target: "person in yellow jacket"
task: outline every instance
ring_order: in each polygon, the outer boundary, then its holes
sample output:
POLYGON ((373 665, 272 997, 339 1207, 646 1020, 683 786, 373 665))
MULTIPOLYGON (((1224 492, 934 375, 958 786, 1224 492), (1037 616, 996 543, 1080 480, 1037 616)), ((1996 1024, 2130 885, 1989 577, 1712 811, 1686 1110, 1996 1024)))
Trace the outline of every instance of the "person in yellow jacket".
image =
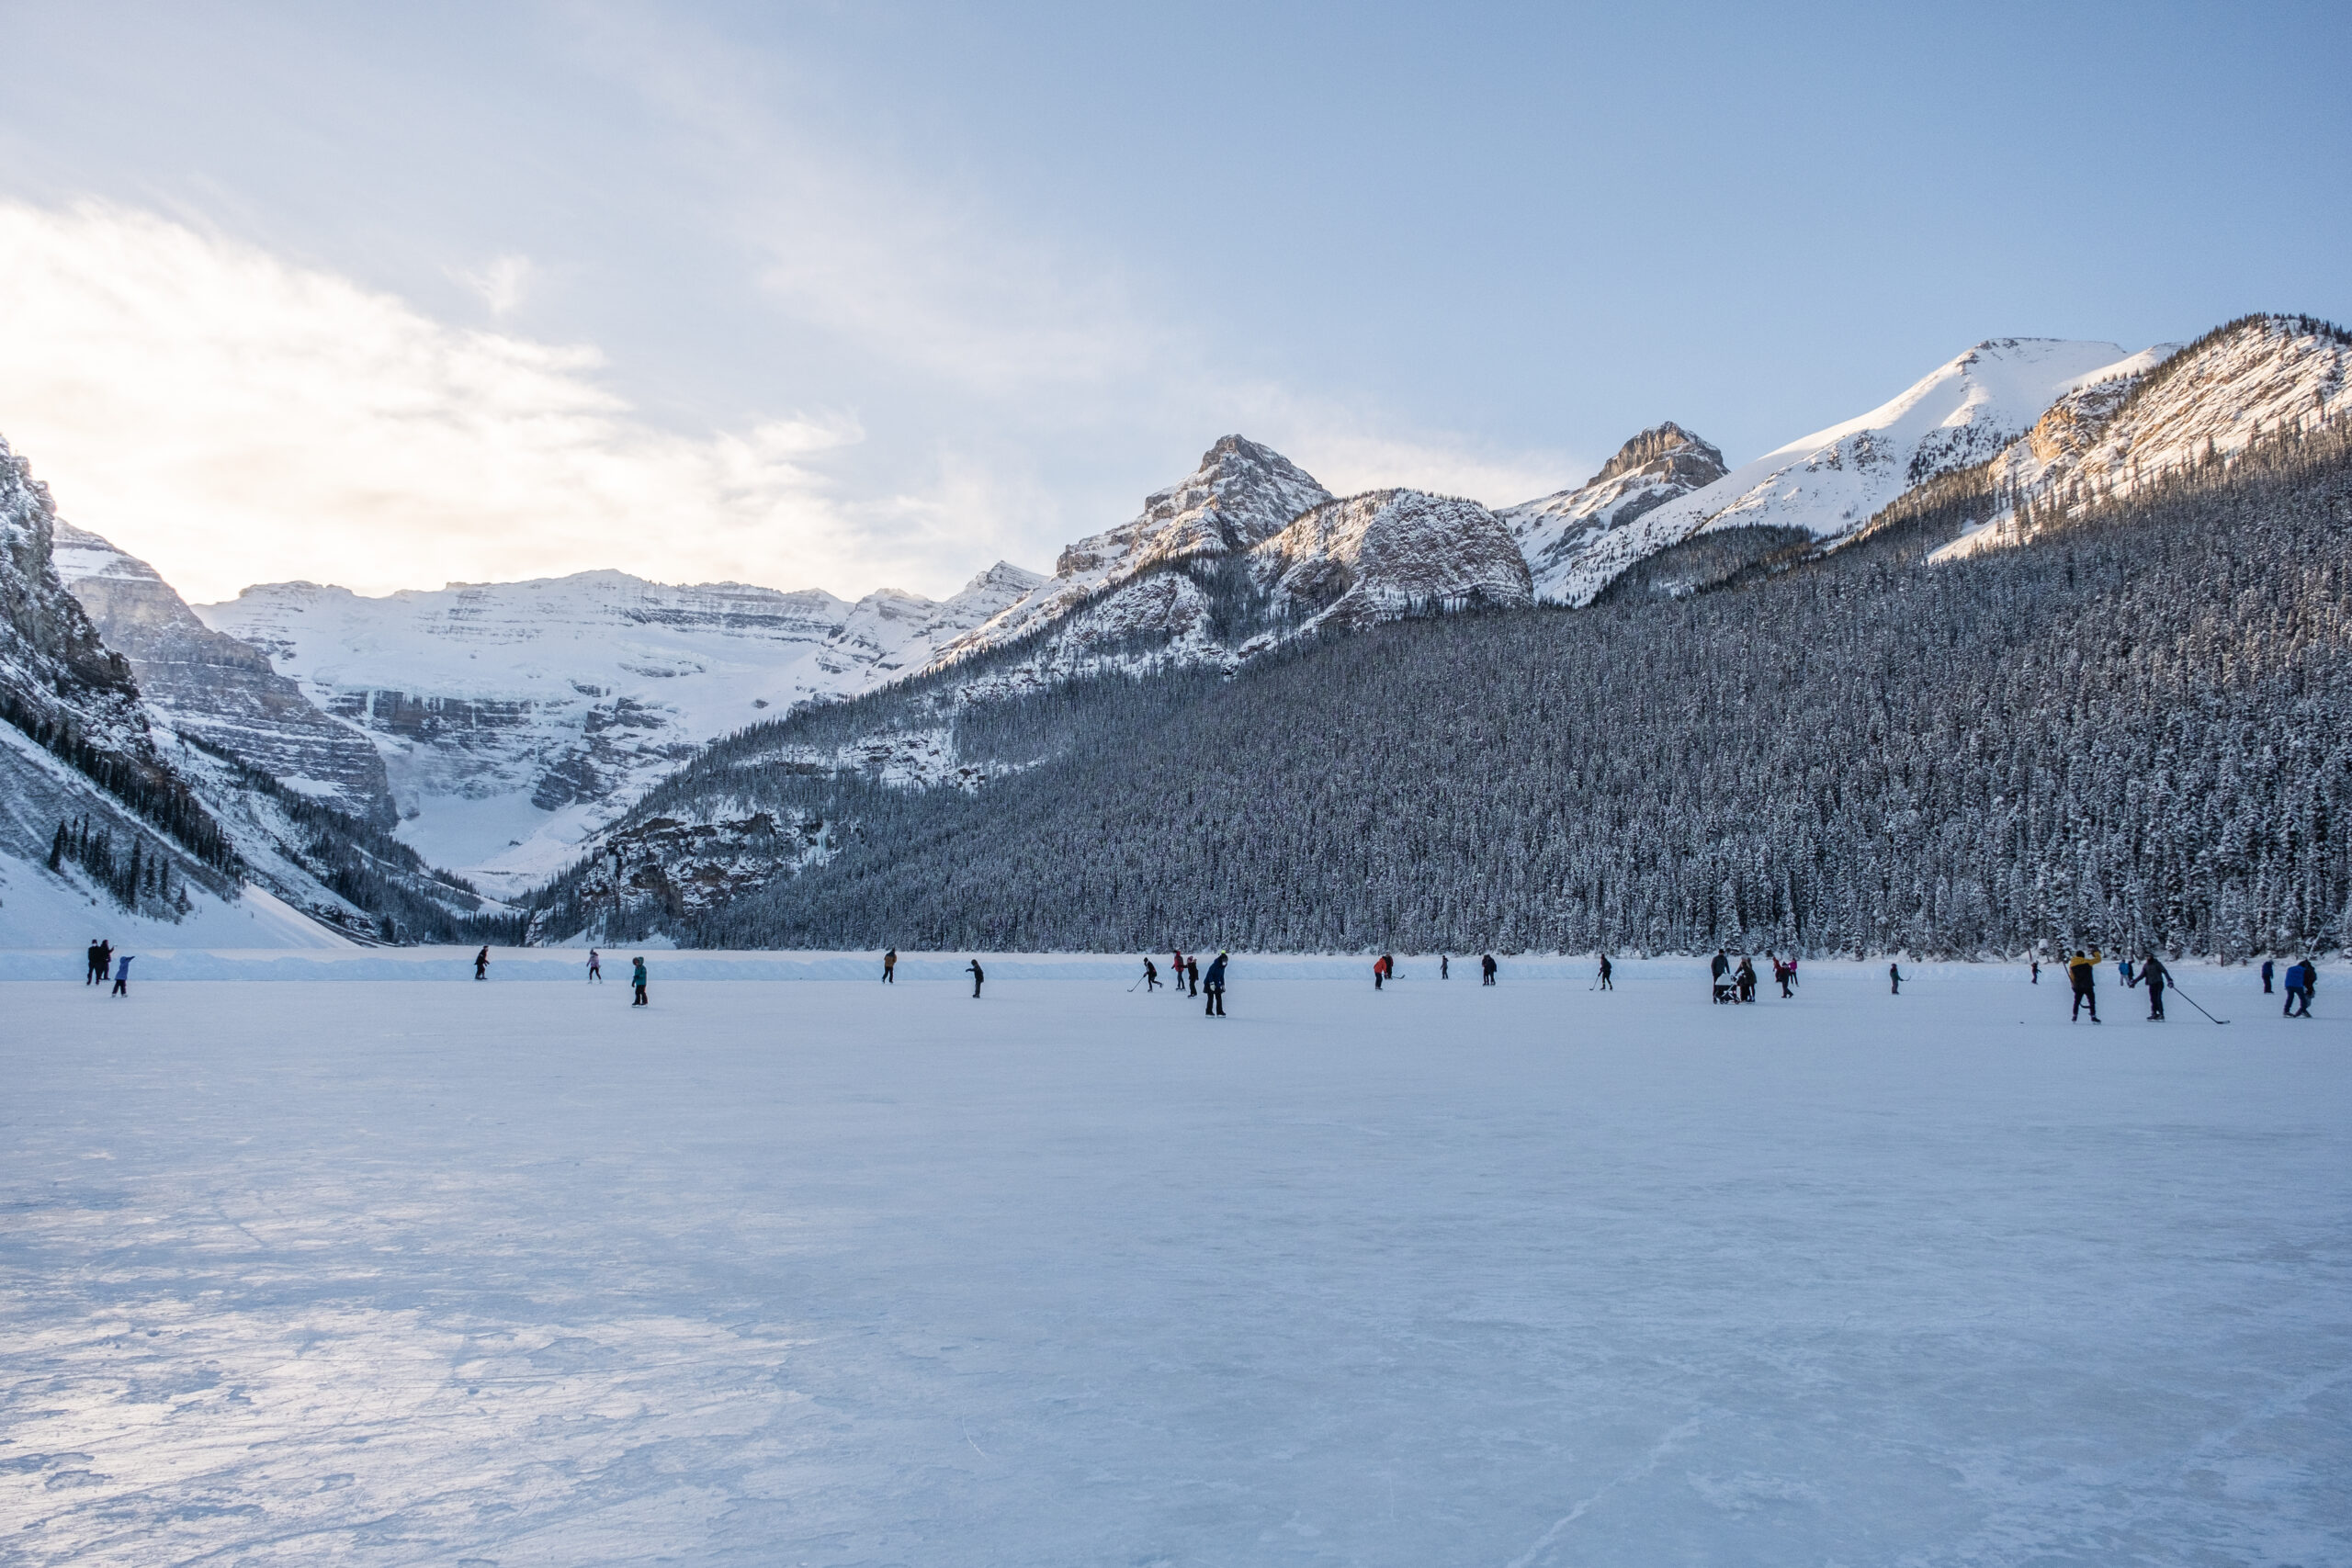
POLYGON ((2100 1021, 2098 1015, 2095 987, 2097 968, 2101 955, 2095 951, 2087 956, 2078 948, 2068 962, 2067 966, 2073 991, 2073 1006, 2069 1021, 2078 1021, 2081 1012, 2086 1004, 2095 1025, 2100 1021))

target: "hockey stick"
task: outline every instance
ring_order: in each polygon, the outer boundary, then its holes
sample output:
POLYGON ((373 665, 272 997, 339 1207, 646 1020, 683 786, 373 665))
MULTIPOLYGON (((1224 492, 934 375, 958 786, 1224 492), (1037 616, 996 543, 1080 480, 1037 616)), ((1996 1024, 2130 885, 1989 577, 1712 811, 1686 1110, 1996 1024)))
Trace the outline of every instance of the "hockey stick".
POLYGON ((2218 1025, 2226 1024, 2229 1021, 2216 1018, 2191 998, 2175 984, 2171 988, 2175 994, 2179 996, 2211 1021, 2218 1025))

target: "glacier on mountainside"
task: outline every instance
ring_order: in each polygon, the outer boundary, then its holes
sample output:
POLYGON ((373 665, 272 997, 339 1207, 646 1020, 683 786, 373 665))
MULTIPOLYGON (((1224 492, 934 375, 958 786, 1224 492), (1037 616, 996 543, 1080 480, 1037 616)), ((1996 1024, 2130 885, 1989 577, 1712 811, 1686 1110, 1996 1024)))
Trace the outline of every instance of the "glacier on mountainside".
POLYGON ((367 732, 384 758, 404 838, 427 857, 493 890, 526 887, 571 862, 591 832, 619 816, 655 780, 712 739, 799 705, 862 693, 920 667, 936 648, 1029 593, 1043 578, 1001 562, 944 603, 885 589, 851 604, 820 590, 790 592, 731 583, 669 587, 612 570, 506 584, 462 584, 372 598, 306 582, 256 586, 224 604, 195 607, 205 624, 259 648, 325 712, 367 732))
POLYGON ((1917 484, 1990 458, 2032 426, 2053 402, 2072 391, 2145 368, 2162 355, 2158 349, 2132 355, 2114 344, 2032 338, 1988 339, 1952 359, 1880 408, 1793 441, 1617 527, 1590 536, 1589 545, 1548 562, 1538 592, 1559 604, 1585 605, 1633 564, 1706 530, 1753 526, 1800 528, 1827 547, 1849 537, 1883 507, 1917 484))

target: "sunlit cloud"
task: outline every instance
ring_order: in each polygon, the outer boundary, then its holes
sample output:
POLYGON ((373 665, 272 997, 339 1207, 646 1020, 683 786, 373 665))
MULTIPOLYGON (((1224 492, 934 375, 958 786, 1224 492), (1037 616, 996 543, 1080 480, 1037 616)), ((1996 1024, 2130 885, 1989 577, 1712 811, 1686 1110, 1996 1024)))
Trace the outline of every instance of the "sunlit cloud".
MULTIPOLYGON (((453 580, 512 579, 614 566, 671 581, 723 578, 855 589, 878 574, 820 460, 863 436, 854 418, 825 411, 769 418, 739 430, 683 434, 648 423, 604 384, 596 351, 442 324, 401 300, 224 237, 142 212, 90 202, 60 211, 0 201, 0 430, 51 485, 63 514, 148 558, 193 601, 223 597, 252 582, 305 578, 375 592, 453 580)), ((519 297, 528 268, 492 265, 490 304, 519 297)))

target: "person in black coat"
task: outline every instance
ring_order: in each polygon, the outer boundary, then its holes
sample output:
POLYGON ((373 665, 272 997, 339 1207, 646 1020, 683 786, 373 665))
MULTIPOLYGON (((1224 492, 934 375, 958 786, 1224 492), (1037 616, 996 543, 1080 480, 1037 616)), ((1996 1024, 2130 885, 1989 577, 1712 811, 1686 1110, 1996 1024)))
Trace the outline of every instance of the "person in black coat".
POLYGON ((2163 994, 2170 979, 2168 971, 2154 954, 2149 953, 2136 973, 2134 984, 2144 984, 2149 991, 2151 1010, 2149 1017, 2150 1021, 2165 1021, 2163 994))
POLYGON ((974 987, 972 995, 974 999, 978 999, 981 995, 981 989, 985 977, 984 969, 976 958, 969 962, 967 968, 973 978, 974 987))
POLYGON ((1204 977, 1204 986, 1206 995, 1204 1016, 1225 1017, 1224 998, 1228 954, 1221 951, 1212 963, 1204 977))

